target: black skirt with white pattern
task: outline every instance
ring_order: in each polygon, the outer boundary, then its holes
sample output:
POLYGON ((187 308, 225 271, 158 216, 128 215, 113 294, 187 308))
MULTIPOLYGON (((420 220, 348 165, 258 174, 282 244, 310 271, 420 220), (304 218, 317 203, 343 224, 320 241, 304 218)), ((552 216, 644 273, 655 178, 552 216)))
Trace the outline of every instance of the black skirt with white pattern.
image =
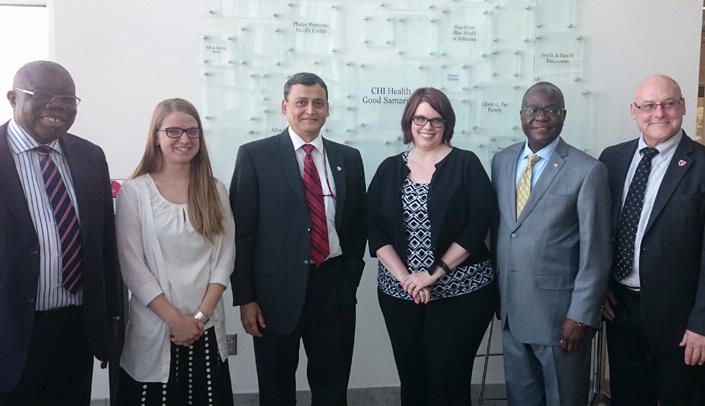
POLYGON ((171 358, 169 379, 167 383, 140 382, 136 381, 122 368, 118 386, 117 405, 123 406, 229 406, 233 405, 233 396, 227 359, 224 363, 220 357, 214 329, 213 327, 204 332, 203 336, 190 347, 177 346, 171 343, 171 358))

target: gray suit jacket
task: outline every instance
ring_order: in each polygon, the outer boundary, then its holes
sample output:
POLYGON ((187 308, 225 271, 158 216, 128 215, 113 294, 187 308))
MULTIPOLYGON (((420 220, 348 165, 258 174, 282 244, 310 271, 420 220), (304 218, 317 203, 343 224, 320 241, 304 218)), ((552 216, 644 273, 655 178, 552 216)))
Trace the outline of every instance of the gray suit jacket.
POLYGON ((525 143, 515 144, 496 154, 492 163, 492 178, 498 199, 500 216, 492 231, 493 249, 497 268, 501 299, 501 316, 504 328, 509 320, 513 336, 520 342, 541 345, 560 345, 561 325, 566 317, 597 328, 600 324, 601 306, 606 294, 612 256, 611 247, 610 200, 607 171, 603 164, 559 139, 559 143, 537 182, 520 217, 515 219, 516 161, 525 143))

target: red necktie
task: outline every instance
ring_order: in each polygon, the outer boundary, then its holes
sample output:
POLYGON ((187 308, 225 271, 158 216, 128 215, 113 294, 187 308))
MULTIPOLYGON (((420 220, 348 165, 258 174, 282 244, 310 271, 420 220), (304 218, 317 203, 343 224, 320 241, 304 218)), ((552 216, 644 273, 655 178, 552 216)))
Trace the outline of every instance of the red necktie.
POLYGON ((311 155, 314 146, 310 144, 306 144, 302 146, 306 154, 304 160, 304 172, 303 181, 305 194, 309 210, 311 221, 311 237, 310 258, 315 264, 320 266, 326 259, 329 253, 328 231, 326 214, 324 205, 322 188, 319 175, 311 155))
POLYGON ((82 283, 81 271, 82 257, 82 240, 80 226, 72 201, 58 169, 51 159, 49 147, 42 146, 34 149, 39 152, 41 170, 45 188, 55 219, 61 245, 62 285, 72 294, 77 294, 82 283))

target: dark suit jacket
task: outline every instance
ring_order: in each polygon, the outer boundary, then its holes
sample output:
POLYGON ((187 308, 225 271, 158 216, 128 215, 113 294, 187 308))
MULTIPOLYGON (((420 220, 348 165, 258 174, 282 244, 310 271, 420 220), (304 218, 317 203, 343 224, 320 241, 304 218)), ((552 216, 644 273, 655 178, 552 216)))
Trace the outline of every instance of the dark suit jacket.
MULTIPOLYGON (((240 147, 230 188, 230 198, 236 225, 236 260, 231 282, 235 306, 257 301, 267 322, 267 330, 279 334, 290 334, 298 323, 305 301, 309 273, 310 221, 301 175, 288 129, 278 135, 246 144, 240 147)), ((336 261, 337 266, 325 272, 336 272, 336 290, 338 304, 354 304, 356 291, 364 265, 363 256, 366 242, 365 219, 365 185, 363 164, 359 152, 353 148, 324 139, 324 144, 336 189, 336 228, 343 253, 336 261)))
MULTIPOLYGON (((705 336, 705 265, 703 256, 705 223, 705 147, 692 140, 684 134, 668 167, 657 194, 640 249, 641 306, 646 332, 655 346, 676 349, 686 329, 705 336)), ((613 201, 612 222, 615 236, 622 206, 624 185, 629 167, 638 144, 638 139, 606 148, 599 159, 606 164, 609 172, 609 185, 613 201)))
MULTIPOLYGON (((104 154, 98 146, 71 134, 66 134, 59 143, 67 159, 74 185, 83 239, 83 268, 84 313, 88 338, 95 356, 102 361, 108 359, 112 352, 111 318, 121 314, 121 282, 116 247, 112 199, 108 169, 104 154)), ((40 262, 39 243, 8 142, 7 122, 0 129, 0 392, 10 391, 16 387, 25 366, 32 333, 40 262)))

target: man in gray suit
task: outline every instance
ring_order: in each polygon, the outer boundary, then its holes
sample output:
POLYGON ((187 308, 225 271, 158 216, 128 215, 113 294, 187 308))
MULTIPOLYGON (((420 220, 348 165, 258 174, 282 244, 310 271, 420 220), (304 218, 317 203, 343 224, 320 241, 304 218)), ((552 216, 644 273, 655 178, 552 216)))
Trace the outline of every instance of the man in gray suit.
POLYGON ((520 115, 526 142, 513 145, 496 154, 492 163, 492 179, 497 193, 500 215, 492 231, 493 249, 499 277, 505 372, 509 405, 586 405, 589 388, 590 342, 600 324, 601 306, 606 294, 611 258, 611 228, 608 220, 611 205, 606 167, 595 159, 565 143, 559 136, 566 116, 563 94, 554 84, 542 81, 528 89, 524 96, 520 115))

